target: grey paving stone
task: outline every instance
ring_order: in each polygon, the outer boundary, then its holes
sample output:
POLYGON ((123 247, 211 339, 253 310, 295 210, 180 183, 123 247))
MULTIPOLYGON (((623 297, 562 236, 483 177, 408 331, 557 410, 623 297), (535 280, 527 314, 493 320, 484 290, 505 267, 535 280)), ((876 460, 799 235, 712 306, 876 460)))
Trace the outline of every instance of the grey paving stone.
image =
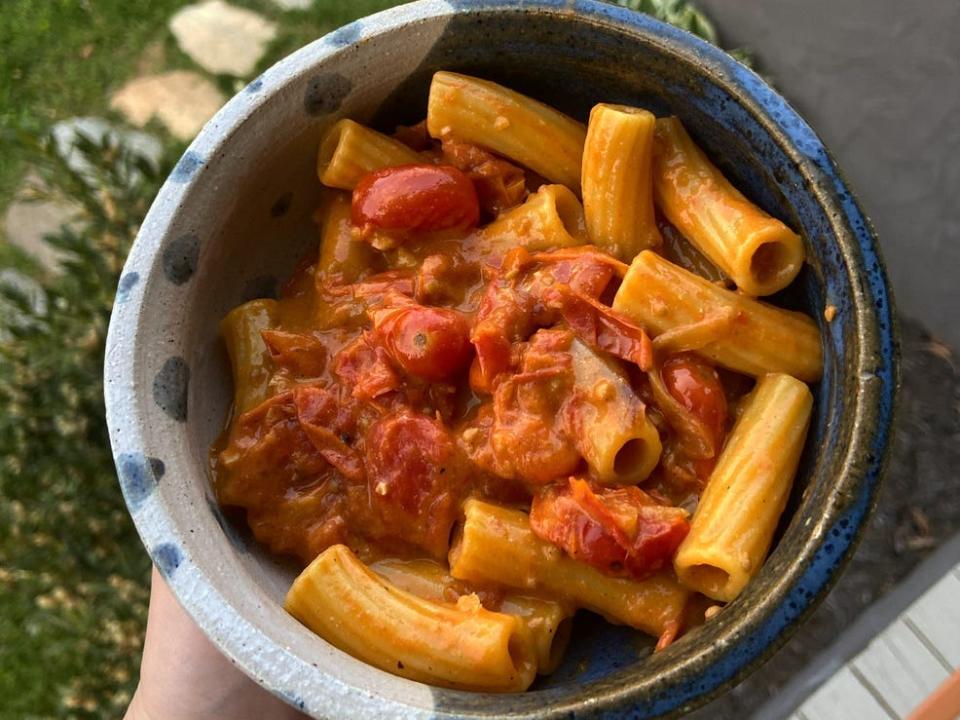
POLYGON ((45 235, 56 233, 62 225, 70 225, 81 211, 79 206, 63 201, 32 201, 17 199, 9 206, 3 220, 4 233, 8 241, 30 255, 49 271, 55 272, 59 269, 60 253, 43 239, 45 235))
POLYGON ((171 18, 169 25, 181 48, 200 66, 211 73, 244 77, 252 73, 270 41, 276 36, 276 25, 255 12, 233 6, 220 0, 209 0, 201 3, 184 7, 171 18))
POLYGON ((273 4, 284 10, 304 10, 309 8, 313 5, 313 0, 271 0, 273 4))
POLYGON ((192 139, 208 120, 222 106, 226 99, 213 83, 193 71, 178 70, 165 73, 135 78, 129 81, 114 94, 109 105, 121 113, 132 125, 143 126, 153 118, 157 118, 175 137, 184 140, 192 139))

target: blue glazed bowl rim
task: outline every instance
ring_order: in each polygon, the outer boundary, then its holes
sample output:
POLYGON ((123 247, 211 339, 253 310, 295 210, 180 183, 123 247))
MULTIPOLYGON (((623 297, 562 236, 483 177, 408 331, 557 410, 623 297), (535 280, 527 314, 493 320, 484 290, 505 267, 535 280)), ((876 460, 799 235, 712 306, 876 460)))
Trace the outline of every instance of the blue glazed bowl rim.
MULTIPOLYGON (((212 610, 210 596, 170 584, 186 609, 228 656, 266 688, 306 710, 321 714, 328 710, 323 695, 355 690, 356 717, 377 717, 388 711, 411 717, 499 717, 560 717, 571 713, 623 712, 637 718, 660 717, 688 709, 723 689, 768 657, 824 596, 855 547, 875 498, 888 452, 899 373, 895 316, 889 286, 872 229, 822 142, 804 120, 758 76, 718 48, 690 34, 635 11, 592 0, 539 0, 463 1, 421 0, 368 17, 328 34, 277 63, 237 95, 206 125, 181 159, 154 202, 128 258, 123 276, 155 271, 167 225, 202 174, 196 172, 264 102, 298 76, 359 43, 414 22, 448 17, 461 13, 561 13, 583 23, 610 27, 633 34, 671 53, 683 55, 728 90, 742 106, 788 142, 787 150, 805 176, 818 178, 810 189, 850 240, 844 247, 847 263, 858 273, 855 302, 859 377, 856 396, 850 399, 852 420, 850 445, 847 477, 837 479, 844 493, 843 505, 832 506, 809 530, 803 551, 810 556, 806 566, 796 562, 778 582, 764 607, 732 625, 722 640, 682 661, 657 684, 625 682, 614 688, 599 682, 582 685, 580 696, 555 689, 526 696, 480 696, 436 689, 436 707, 430 711, 378 697, 289 657, 298 669, 296 685, 313 688, 310 693, 290 687, 289 680, 274 677, 276 646, 225 600, 212 610), (235 634, 220 640, 209 631, 213 623, 226 621, 250 628, 251 641, 242 645, 235 634), (867 267, 880 268, 874 273, 857 272, 867 267)), ((117 459, 144 448, 133 347, 143 306, 130 301, 115 306, 108 337, 105 370, 105 393, 112 446, 117 459)), ((141 537, 159 568, 170 570, 173 524, 167 517, 154 517, 147 523, 134 514, 141 537)), ((211 584, 201 572, 192 582, 211 584)), ((191 560, 177 554, 174 567, 191 560)))

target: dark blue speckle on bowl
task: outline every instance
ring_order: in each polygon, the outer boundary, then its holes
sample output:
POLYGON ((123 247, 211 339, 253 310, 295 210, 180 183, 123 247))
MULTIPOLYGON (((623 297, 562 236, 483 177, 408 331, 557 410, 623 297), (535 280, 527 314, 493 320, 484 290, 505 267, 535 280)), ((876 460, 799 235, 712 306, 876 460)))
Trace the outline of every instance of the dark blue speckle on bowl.
POLYGON ((191 615, 229 657, 267 688, 315 717, 485 718, 660 717, 675 715, 739 681, 778 648, 825 594, 848 559, 873 505, 888 449, 898 371, 894 313, 883 265, 869 224, 820 139, 794 110, 758 77, 719 49, 639 13, 591 0, 465 1, 421 0, 365 19, 320 39, 270 69, 225 106, 192 143, 154 203, 129 258, 111 323, 106 368, 108 419, 121 482, 143 540, 191 615), (271 294, 318 237, 310 216, 322 196, 314 166, 322 129, 344 115, 385 128, 423 119, 430 76, 439 69, 461 71, 505 83, 585 120, 591 105, 600 101, 633 104, 680 116, 695 139, 743 192, 804 235, 809 266, 777 301, 806 311, 820 323, 825 359, 807 449, 769 561, 742 595, 713 620, 655 655, 647 638, 589 617, 577 618, 574 642, 561 669, 523 695, 484 695, 438 689, 389 675, 353 659, 306 630, 284 612, 281 601, 298 568, 270 555, 211 500, 207 451, 223 427, 231 402, 229 370, 218 334, 219 320, 242 299, 271 294), (832 323, 822 321, 827 303, 839 309, 832 323), (148 458, 163 458, 161 478, 148 458))
POLYGON ((188 366, 182 357, 176 356, 167 359, 154 378, 152 387, 155 404, 160 408, 171 418, 179 422, 185 422, 187 418, 188 388, 190 375, 188 366))
POLYGON ((339 73, 320 73, 310 80, 304 94, 303 105, 305 112, 312 117, 327 115, 338 110, 342 102, 349 94, 353 86, 353 82, 347 77, 339 73))
POLYGON ((139 274, 135 271, 131 271, 123 274, 120 278, 117 291, 116 301, 121 303, 127 301, 131 292, 139 281, 139 274))
POLYGON ((167 542, 159 545, 154 548, 151 554, 154 562, 165 579, 171 579, 180 566, 183 559, 182 553, 176 544, 171 542, 167 542))
POLYGON ((162 256, 163 271, 166 278, 175 285, 183 285, 191 279, 196 269, 200 250, 200 241, 196 234, 188 233, 171 241, 164 249, 162 256))
POLYGON ((204 163, 203 156, 192 150, 188 150, 179 160, 170 176, 169 181, 175 183, 185 183, 191 180, 198 170, 204 163))

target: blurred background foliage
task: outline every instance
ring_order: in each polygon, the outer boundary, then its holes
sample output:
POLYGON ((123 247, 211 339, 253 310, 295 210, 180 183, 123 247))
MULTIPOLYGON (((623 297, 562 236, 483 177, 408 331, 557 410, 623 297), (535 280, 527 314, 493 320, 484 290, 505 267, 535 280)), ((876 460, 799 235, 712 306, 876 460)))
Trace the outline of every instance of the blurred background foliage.
MULTIPOLYGON (((76 115, 120 119, 108 110, 108 93, 136 74, 190 66, 165 24, 183 0, 4 0, 0 21, 0 214, 16 195, 36 200, 65 199, 78 208, 76 220, 45 239, 59 252, 59 268, 45 268, 0 236, 0 718, 120 717, 136 685, 148 593, 149 563, 124 507, 116 480, 105 427, 102 393, 103 347, 118 276, 127 252, 154 195, 183 148, 157 124, 147 128, 165 142, 161 158, 147 159, 122 146, 116 138, 76 138, 72 163, 46 132, 54 122, 76 115)), ((285 11, 269 0, 232 0, 277 22, 279 30, 255 72, 339 25, 397 3, 386 0, 316 0, 307 10, 285 11)), ((714 26, 686 0, 621 0, 619 4, 655 15, 716 42, 714 26)), ((243 86, 244 78, 214 78, 227 97, 243 86)))

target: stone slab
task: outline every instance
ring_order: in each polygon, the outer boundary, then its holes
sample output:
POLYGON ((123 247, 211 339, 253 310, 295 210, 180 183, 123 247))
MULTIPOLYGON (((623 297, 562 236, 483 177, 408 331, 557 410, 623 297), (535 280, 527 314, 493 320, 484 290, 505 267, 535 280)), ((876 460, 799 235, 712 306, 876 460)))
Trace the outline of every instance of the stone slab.
POLYGON ((192 71, 178 70, 160 74, 133 78, 111 97, 110 106, 121 113, 134 125, 142 127, 153 118, 157 118, 176 138, 183 140, 191 140, 208 120, 227 100, 211 81, 192 71))
POLYGON ((252 73, 271 40, 276 36, 277 29, 275 24, 255 12, 234 6, 220 0, 209 0, 205 2, 184 7, 171 18, 169 27, 183 51, 201 67, 211 73, 245 77, 252 73))

